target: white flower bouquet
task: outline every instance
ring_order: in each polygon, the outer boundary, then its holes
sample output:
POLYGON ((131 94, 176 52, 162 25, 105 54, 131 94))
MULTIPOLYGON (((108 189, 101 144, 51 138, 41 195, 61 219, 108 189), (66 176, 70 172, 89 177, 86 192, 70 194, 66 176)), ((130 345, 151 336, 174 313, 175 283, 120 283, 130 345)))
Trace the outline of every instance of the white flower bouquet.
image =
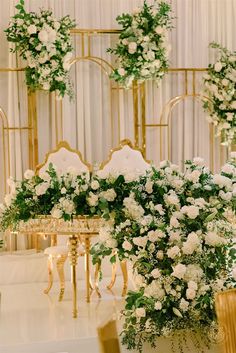
POLYGON ((158 83, 168 68, 168 54, 170 47, 167 37, 167 30, 171 28, 171 19, 170 15, 171 9, 170 5, 164 1, 155 1, 153 5, 149 5, 144 1, 143 7, 135 9, 132 14, 123 14, 117 17, 117 21, 122 27, 118 42, 115 48, 109 48, 108 52, 114 53, 118 57, 119 67, 112 73, 111 78, 118 82, 124 87, 129 88, 134 80, 141 82, 149 79, 153 79, 158 83))
POLYGON ((5 30, 8 41, 13 43, 14 47, 10 50, 13 52, 19 52, 20 56, 25 60, 27 65, 25 70, 26 78, 26 83, 30 90, 34 91, 38 89, 42 89, 50 92, 55 91, 58 97, 63 97, 66 93, 72 98, 73 92, 69 76, 70 60, 72 56, 72 45, 70 37, 70 29, 75 27, 75 22, 66 16, 58 20, 53 16, 52 11, 48 10, 42 10, 38 13, 31 12, 27 13, 24 8, 24 0, 20 0, 19 4, 15 6, 19 13, 12 17, 9 27, 5 30))
MULTIPOLYGON (((187 329, 194 333, 202 329, 204 339, 202 343, 209 344, 209 337, 205 335, 206 330, 216 339, 216 318, 214 306, 214 297, 216 292, 236 286, 236 250, 233 246, 236 233, 235 222, 236 196, 236 166, 233 160, 224 166, 220 174, 213 174, 203 165, 203 161, 199 158, 195 158, 193 162, 186 162, 186 171, 182 173, 178 171, 178 167, 167 162, 162 162, 160 169, 154 169, 133 185, 128 196, 124 198, 123 205, 109 224, 100 231, 100 241, 105 255, 107 248, 116 242, 115 250, 120 260, 131 259, 134 271, 134 282, 136 290, 128 293, 124 315, 123 343, 129 348, 142 350, 143 343, 147 341, 155 345, 156 337, 173 335, 181 329, 187 329)), ((201 343, 195 336, 194 341, 198 349, 201 343)))
POLYGON ((208 66, 207 74, 203 75, 204 83, 204 87, 203 98, 205 111, 209 114, 208 119, 211 122, 215 125, 217 134, 219 137, 223 132, 225 144, 230 144, 235 139, 236 131, 236 51, 232 52, 216 43, 211 43, 209 47, 216 48, 219 52, 219 56, 216 62, 208 66))

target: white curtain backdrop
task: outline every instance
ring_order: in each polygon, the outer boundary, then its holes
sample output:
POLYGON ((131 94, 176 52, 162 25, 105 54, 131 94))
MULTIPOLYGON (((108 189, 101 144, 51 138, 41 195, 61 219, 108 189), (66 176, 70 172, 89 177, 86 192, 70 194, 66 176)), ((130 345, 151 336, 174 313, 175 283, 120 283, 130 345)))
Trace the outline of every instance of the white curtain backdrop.
MULTIPOLYGON (((91 163, 100 162, 106 158, 110 149, 118 144, 118 140, 122 138, 129 138, 134 141, 132 92, 123 92, 118 99, 111 101, 110 82, 97 66, 91 63, 77 63, 71 70, 75 91, 75 99, 72 103, 66 97, 63 101, 63 133, 61 137, 69 142, 71 146, 80 150, 85 158, 91 163), (118 134, 118 123, 116 118, 118 109, 120 113, 120 131, 118 134), (111 116, 114 116, 115 131, 111 132, 111 116)), ((214 40, 231 49, 236 49, 236 37, 234 33, 234 23, 236 16, 236 0, 171 0, 174 19, 174 28, 170 35, 170 40, 172 49, 170 55, 170 67, 175 68, 207 67, 208 63, 214 59, 215 54, 213 50, 208 48, 208 43, 214 40)), ((119 13, 130 12, 144 1, 141 0, 25 0, 27 10, 37 11, 41 8, 51 8, 57 18, 68 14, 76 20, 77 28, 101 28, 105 29, 118 28, 115 18, 119 13)), ((186 159, 199 155, 205 158, 209 163, 209 135, 208 126, 200 103, 188 99, 175 108, 172 114, 173 125, 171 132, 172 151, 171 158, 175 163, 181 163, 186 159)), ((6 112, 10 127, 24 127, 27 123, 27 110, 26 91, 23 73, 0 73, 0 105, 6 112)), ((164 79, 158 89, 154 83, 148 83, 146 87, 146 114, 148 123, 159 123, 160 113, 164 106, 172 97, 183 93, 182 89, 184 78, 182 74, 170 73, 164 79)), ((49 118, 53 109, 46 93, 39 93, 37 97, 39 141, 39 163, 43 160, 45 153, 56 145, 55 123, 49 118)), ((14 177, 21 178, 24 170, 28 167, 28 140, 27 129, 22 133, 12 131, 10 137, 10 151, 11 155, 10 172, 14 177)), ((3 31, 7 26, 10 18, 14 13, 17 0, 0 0, 0 67, 17 67, 15 55, 9 53, 9 46, 3 31)), ((111 62, 110 55, 105 51, 114 41, 114 37, 107 35, 102 37, 91 37, 92 55, 100 57, 111 62)), ((158 163, 160 158, 158 145, 160 136, 157 129, 147 128, 147 158, 158 163)), ((79 37, 73 37, 76 57, 81 55, 81 45, 79 37)), ((4 176, 0 174, 0 200, 3 196, 3 186, 4 176)), ((200 90, 200 74, 196 90, 200 90)), ((216 154, 216 166, 219 166, 218 154, 216 154)), ((162 146, 166 149, 166 140, 162 146)), ((2 147, 0 139, 0 152, 2 147)))

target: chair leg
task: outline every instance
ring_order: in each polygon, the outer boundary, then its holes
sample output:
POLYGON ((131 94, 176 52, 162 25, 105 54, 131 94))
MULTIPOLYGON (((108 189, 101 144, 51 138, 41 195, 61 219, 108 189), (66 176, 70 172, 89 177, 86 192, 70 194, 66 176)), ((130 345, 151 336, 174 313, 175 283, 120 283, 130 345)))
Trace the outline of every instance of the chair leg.
POLYGON ((97 263, 95 268, 94 281, 94 288, 99 298, 101 298, 101 293, 100 293, 98 284, 99 280, 99 273, 101 269, 101 264, 97 263))
POLYGON ((60 288, 59 301, 62 301, 64 295, 65 287, 65 281, 64 268, 64 264, 66 260, 68 255, 66 254, 67 255, 62 255, 57 258, 57 260, 56 264, 59 277, 60 283, 60 288))
POLYGON ((48 269, 48 286, 44 291, 45 295, 46 293, 47 295, 52 287, 53 283, 53 257, 51 256, 49 256, 47 261, 48 269))
POLYGON ((114 285, 116 280, 117 264, 115 263, 113 264, 112 265, 112 276, 110 284, 107 286, 107 290, 108 289, 110 290, 114 285))
POLYGON ((127 292, 128 284, 128 277, 127 264, 126 260, 124 260, 120 262, 120 266, 122 271, 123 279, 123 284, 122 297, 126 296, 127 292))

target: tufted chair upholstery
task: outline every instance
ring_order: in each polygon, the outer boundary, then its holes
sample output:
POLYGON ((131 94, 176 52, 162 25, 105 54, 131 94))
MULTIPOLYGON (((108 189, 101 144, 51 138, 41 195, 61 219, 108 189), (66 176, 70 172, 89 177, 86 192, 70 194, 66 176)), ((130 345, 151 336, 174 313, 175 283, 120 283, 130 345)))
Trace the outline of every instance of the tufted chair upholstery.
MULTIPOLYGON (((145 174, 147 170, 151 168, 151 165, 149 161, 146 161, 140 149, 133 147, 132 143, 127 139, 121 141, 119 147, 112 150, 109 156, 108 160, 102 163, 100 168, 96 173, 102 177, 110 175, 129 174, 131 178, 136 177, 140 175, 145 174)), ((125 296, 127 291, 128 279, 127 266, 126 261, 120 262, 120 264, 124 282, 122 296, 125 296)), ((110 289, 114 286, 116 278, 116 264, 112 264, 112 278, 110 283, 106 288, 110 289)), ((99 271, 97 267, 95 275, 95 283, 97 283, 97 278, 99 271)))
POLYGON ((103 162, 97 174, 114 174, 133 173, 138 175, 145 174, 146 170, 150 169, 150 163, 144 159, 141 150, 133 147, 131 142, 127 139, 121 141, 119 147, 112 150, 109 157, 108 161, 103 162))
MULTIPOLYGON (((36 173, 40 174, 46 171, 51 163, 55 166, 59 174, 65 173, 69 168, 72 168, 80 173, 86 172, 89 179, 89 174, 91 169, 90 165, 83 161, 81 153, 71 149, 68 143, 63 141, 58 144, 56 149, 48 153, 45 160, 43 164, 39 165, 36 169, 36 173)), ((58 234, 52 237, 53 241, 51 246, 45 249, 44 253, 48 256, 48 274, 49 278, 48 283, 48 287, 44 291, 45 294, 48 294, 52 286, 53 282, 53 260, 56 260, 56 265, 60 281, 60 291, 59 300, 60 302, 63 298, 65 286, 64 264, 68 256, 68 249, 67 244, 68 240, 68 236, 58 234)), ((78 251, 79 255, 84 255, 84 249, 82 245, 80 245, 78 251)))

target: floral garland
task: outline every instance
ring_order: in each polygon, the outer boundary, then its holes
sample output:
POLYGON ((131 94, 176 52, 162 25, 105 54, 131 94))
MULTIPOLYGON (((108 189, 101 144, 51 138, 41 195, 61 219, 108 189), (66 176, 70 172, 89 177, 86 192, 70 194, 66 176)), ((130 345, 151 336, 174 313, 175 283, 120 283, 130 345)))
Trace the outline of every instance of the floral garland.
POLYGON ((123 27, 117 44, 115 48, 109 48, 108 52, 114 53, 119 58, 119 67, 112 73, 111 78, 127 88, 129 88, 134 80, 141 82, 149 79, 153 79, 159 82, 168 68, 168 52, 170 47, 167 38, 167 29, 171 28, 171 19, 170 15, 171 9, 170 5, 164 1, 159 2, 155 1, 153 5, 148 6, 145 0, 143 6, 134 10, 132 14, 123 14, 117 17, 117 22, 123 27))
POLYGON ((226 144, 230 144, 236 137, 236 51, 232 52, 216 43, 211 43, 209 47, 216 48, 219 52, 219 57, 217 62, 208 66, 207 74, 203 75, 204 83, 204 99, 203 97, 204 104, 203 106, 205 110, 209 115, 208 120, 215 125, 218 137, 223 131, 226 144))
MULTIPOLYGON (((143 342, 148 341, 155 347, 156 337, 173 335, 181 329, 187 329, 193 332, 208 330, 212 336, 216 337, 216 317, 214 307, 214 296, 216 292, 229 288, 236 287, 236 251, 233 247, 236 233, 235 222, 236 196, 236 164, 232 161, 223 167, 221 173, 213 175, 204 165, 200 158, 196 158, 193 162, 187 161, 185 173, 180 173, 177 167, 167 162, 163 162, 160 169, 154 169, 133 185, 129 196, 123 199, 123 208, 119 209, 114 220, 103 227, 100 232, 100 244, 96 244, 96 251, 100 252, 100 256, 106 256, 110 247, 118 253, 120 260, 130 259, 133 265, 136 290, 128 293, 126 300, 126 306, 123 315, 125 320, 123 332, 123 343, 127 345, 129 349, 138 349, 142 352, 143 342)), ((206 337, 203 343, 208 344, 210 338, 206 337)))
POLYGON ((72 56, 72 46, 70 38, 70 29, 75 27, 75 22, 66 16, 58 20, 53 17, 52 11, 48 10, 40 10, 39 14, 32 12, 27 13, 24 8, 24 0, 20 0, 19 4, 15 6, 19 13, 12 17, 9 27, 5 31, 7 36, 7 40, 14 43, 15 47, 10 50, 13 52, 19 52, 20 56, 27 62, 27 66, 25 70, 26 79, 26 83, 30 90, 34 91, 38 89, 42 89, 51 92, 56 91, 58 97, 63 97, 66 93, 72 98, 73 92, 69 76, 70 60, 72 56))

